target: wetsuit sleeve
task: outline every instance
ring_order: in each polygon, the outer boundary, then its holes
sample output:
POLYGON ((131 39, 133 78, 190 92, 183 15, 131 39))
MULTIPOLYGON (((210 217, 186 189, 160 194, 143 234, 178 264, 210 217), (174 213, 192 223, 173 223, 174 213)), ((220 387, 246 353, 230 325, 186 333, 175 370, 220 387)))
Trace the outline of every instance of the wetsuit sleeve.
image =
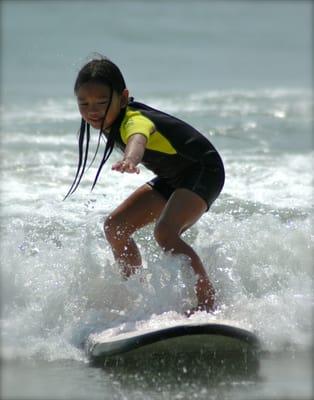
POLYGON ((141 134, 145 136, 148 141, 151 135, 156 129, 154 124, 151 120, 140 113, 137 112, 132 115, 128 117, 123 125, 121 133, 122 140, 126 144, 131 136, 135 134, 141 134))

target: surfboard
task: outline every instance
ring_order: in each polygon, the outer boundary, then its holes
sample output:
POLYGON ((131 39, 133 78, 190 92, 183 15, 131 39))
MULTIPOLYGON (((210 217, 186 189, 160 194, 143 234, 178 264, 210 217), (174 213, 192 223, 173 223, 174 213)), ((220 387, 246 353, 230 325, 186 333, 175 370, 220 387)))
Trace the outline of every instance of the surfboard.
POLYGON ((87 355, 92 362, 101 362, 111 360, 134 358, 139 359, 154 355, 157 356, 175 356, 187 354, 200 354, 210 356, 210 354, 237 352, 245 353, 252 352, 256 352, 260 347, 260 342, 258 337, 253 331, 238 324, 233 321, 223 320, 216 320, 209 322, 198 322, 189 320, 183 321, 172 323, 168 326, 157 327, 145 329, 137 328, 136 330, 114 334, 109 330, 94 334, 90 334, 85 344, 85 348, 87 355))

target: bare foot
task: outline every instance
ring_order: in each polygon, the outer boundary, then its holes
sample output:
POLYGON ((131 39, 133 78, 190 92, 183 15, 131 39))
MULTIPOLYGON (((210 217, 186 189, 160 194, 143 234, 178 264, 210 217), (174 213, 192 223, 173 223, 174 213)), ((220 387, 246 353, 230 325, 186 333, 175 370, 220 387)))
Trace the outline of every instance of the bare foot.
POLYGON ((184 315, 189 318, 192 315, 198 312, 202 312, 205 311, 208 313, 213 313, 215 309, 214 307, 211 307, 206 304, 202 304, 192 308, 184 312, 184 315))
POLYGON ((201 308, 203 311, 208 310, 214 309, 215 297, 215 291, 213 286, 207 276, 200 276, 197 281, 195 288, 195 292, 198 300, 198 307, 195 308, 201 308))
POLYGON ((136 274, 141 268, 141 266, 134 266, 124 265, 122 270, 121 273, 122 276, 124 280, 126 280, 131 276, 136 274))

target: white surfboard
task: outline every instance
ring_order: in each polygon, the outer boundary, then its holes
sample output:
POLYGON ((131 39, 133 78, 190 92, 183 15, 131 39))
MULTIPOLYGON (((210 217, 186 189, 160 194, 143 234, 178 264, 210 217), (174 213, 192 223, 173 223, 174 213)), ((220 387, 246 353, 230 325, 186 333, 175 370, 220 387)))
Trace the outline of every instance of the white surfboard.
POLYGON ((198 322, 190 320, 184 321, 185 320, 172 323, 168 326, 157 328, 142 329, 138 328, 132 331, 112 335, 109 330, 99 333, 90 335, 85 344, 85 350, 90 360, 94 362, 133 357, 139 358, 154 355, 175 355, 197 353, 207 354, 221 352, 239 352, 256 351, 260 346, 260 342, 256 334, 250 330, 233 321, 221 320, 216 320, 209 322, 198 322))

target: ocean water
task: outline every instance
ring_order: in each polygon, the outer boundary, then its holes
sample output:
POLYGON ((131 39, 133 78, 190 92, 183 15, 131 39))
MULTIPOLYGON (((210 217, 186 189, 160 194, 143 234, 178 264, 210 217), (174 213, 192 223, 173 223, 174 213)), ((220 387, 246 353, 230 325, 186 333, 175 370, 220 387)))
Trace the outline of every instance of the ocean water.
POLYGON ((114 2, 2 1, 1 124, 1 393, 4 399, 308 399, 312 396, 313 229, 312 221, 313 175, 311 45, 311 2, 185 1, 134 1, 114 2), (80 67, 94 51, 107 55, 120 65, 132 94, 137 99, 184 119, 202 131, 220 151, 226 167, 226 182, 223 192, 207 214, 185 234, 185 238, 199 253, 217 290, 218 311, 212 317, 202 313, 191 318, 200 321, 223 318, 246 324, 257 333, 262 343, 259 368, 228 369, 228 364, 200 363, 191 370, 190 363, 148 368, 91 368, 81 345, 91 332, 166 325, 183 319, 182 311, 194 304, 193 276, 184 259, 163 254, 153 240, 152 225, 135 234, 145 260, 141 274, 123 282, 108 245, 103 237, 102 224, 106 215, 137 187, 153 176, 143 168, 137 176, 118 175, 109 169, 118 156, 115 152, 102 173, 100 182, 91 194, 90 189, 97 167, 91 167, 74 197, 62 201, 73 179, 77 160, 76 134, 80 120, 73 92, 73 83, 80 67))

